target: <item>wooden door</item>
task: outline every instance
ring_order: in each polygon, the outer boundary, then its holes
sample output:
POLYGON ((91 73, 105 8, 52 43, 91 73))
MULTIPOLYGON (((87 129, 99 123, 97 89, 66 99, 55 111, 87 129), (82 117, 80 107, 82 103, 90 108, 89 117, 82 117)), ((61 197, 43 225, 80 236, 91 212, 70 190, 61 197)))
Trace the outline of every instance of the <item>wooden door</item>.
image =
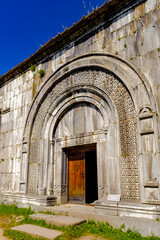
POLYGON ((68 179, 69 193, 68 191, 69 197, 69 201, 74 202, 85 203, 85 156, 84 152, 77 152, 75 153, 71 153, 69 154, 68 169, 68 179))

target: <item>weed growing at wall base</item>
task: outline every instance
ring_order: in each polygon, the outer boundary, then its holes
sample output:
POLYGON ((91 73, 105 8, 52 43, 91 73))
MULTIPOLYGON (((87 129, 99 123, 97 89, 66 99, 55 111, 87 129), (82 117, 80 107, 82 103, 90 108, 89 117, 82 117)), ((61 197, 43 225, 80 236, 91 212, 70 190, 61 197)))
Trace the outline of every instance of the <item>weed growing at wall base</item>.
POLYGON ((30 209, 32 208, 19 208, 15 205, 14 204, 10 205, 6 205, 3 203, 1 204, 0 205, 0 216, 5 215, 14 215, 18 216, 20 215, 27 216, 34 213, 35 212, 30 209))

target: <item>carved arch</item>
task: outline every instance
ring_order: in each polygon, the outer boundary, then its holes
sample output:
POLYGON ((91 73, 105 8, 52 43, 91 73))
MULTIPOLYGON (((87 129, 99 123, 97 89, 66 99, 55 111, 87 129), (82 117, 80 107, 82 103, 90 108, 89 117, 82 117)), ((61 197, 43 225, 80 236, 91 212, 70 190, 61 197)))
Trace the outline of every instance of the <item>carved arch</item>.
MULTIPOLYGON (((153 113, 155 110, 155 103, 151 93, 150 88, 147 81, 142 80, 142 77, 134 67, 124 60, 110 54, 91 54, 89 55, 82 56, 66 64, 60 68, 47 80, 38 93, 33 102, 28 115, 25 127, 24 134, 25 140, 26 138, 29 140, 31 136, 32 129, 37 112, 49 91, 60 81, 75 72, 86 68, 86 67, 94 69, 103 69, 111 73, 118 77, 127 89, 133 101, 135 110, 135 117, 138 117, 139 109, 143 107, 148 106, 152 109, 153 113), (140 98, 143 91, 145 94, 145 98, 140 98)), ((25 164, 29 158, 29 154, 24 157, 25 164)), ((24 181, 24 186, 27 182, 27 175, 23 177, 24 181)), ((29 149, 29 143, 26 148, 29 149)), ((26 186, 24 189, 26 192, 27 190, 26 186)))

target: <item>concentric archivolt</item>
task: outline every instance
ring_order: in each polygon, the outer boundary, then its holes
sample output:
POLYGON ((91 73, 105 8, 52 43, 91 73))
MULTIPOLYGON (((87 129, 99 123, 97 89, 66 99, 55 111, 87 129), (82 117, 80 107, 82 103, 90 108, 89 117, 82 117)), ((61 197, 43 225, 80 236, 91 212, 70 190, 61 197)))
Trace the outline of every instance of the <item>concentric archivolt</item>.
POLYGON ((37 183, 36 176, 35 172, 38 172, 38 162, 40 158, 40 146, 41 136, 44 122, 48 111, 55 102, 67 91, 73 94, 72 89, 76 87, 80 87, 87 86, 87 87, 91 86, 101 90, 103 99, 103 93, 108 95, 109 97, 114 103, 117 109, 119 120, 117 123, 115 120, 115 124, 119 124, 120 137, 121 155, 121 184, 122 200, 139 201, 140 197, 139 176, 137 154, 136 122, 135 120, 136 118, 134 105, 131 97, 127 89, 123 83, 114 75, 107 71, 100 68, 86 68, 72 73, 62 79, 58 82, 56 84, 48 94, 45 99, 41 105, 37 114, 33 125, 31 137, 30 142, 30 154, 29 177, 29 193, 36 193, 37 183))

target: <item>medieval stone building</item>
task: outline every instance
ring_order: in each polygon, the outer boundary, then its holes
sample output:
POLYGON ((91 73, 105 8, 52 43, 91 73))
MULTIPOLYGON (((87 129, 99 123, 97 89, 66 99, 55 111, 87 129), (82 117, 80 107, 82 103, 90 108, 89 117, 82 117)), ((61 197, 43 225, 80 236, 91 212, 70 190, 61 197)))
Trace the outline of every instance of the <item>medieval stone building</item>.
POLYGON ((62 33, 53 38, 34 54, 23 62, 0 77, 0 200, 17 201, 23 203, 48 205, 71 202, 84 203, 94 203, 97 211, 113 214, 119 209, 119 215, 144 216, 155 218, 160 214, 160 155, 160 130, 159 125, 160 101, 160 0, 111 0, 103 5, 62 33))

